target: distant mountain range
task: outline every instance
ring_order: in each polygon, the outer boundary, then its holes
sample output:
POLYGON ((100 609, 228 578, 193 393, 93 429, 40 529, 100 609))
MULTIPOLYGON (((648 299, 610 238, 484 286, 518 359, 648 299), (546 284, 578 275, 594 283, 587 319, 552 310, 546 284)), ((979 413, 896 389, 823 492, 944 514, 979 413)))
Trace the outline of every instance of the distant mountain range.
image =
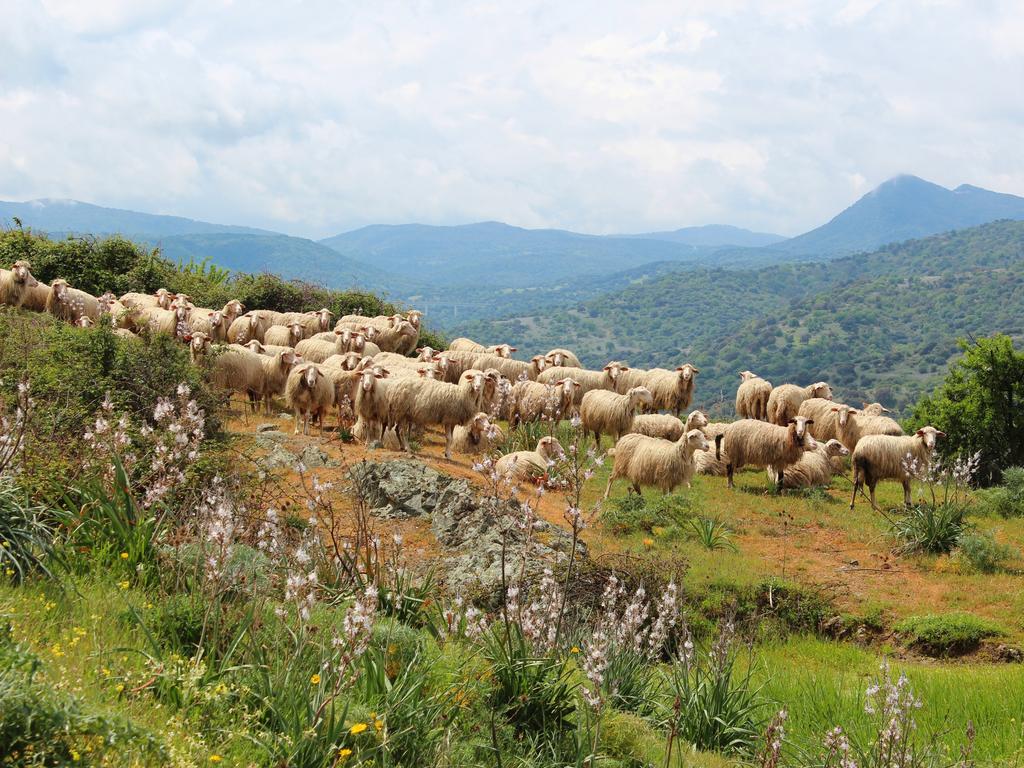
POLYGON ((668 231, 623 235, 615 235, 621 237, 660 240, 695 246, 720 248, 727 246, 749 247, 753 248, 771 245, 786 240, 784 236, 775 234, 756 232, 728 225, 704 225, 668 231))

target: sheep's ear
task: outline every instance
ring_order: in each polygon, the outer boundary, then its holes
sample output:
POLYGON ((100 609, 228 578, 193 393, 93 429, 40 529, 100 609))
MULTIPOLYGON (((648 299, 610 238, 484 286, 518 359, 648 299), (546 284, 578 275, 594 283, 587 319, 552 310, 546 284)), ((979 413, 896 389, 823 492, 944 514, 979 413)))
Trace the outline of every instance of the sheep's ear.
POLYGON ((789 421, 788 419, 788 424, 794 424, 796 423, 795 419, 790 419, 789 421))
POLYGON ((946 436, 946 434, 945 433, 941 431, 937 431, 936 434, 937 437, 945 438, 946 436))
POLYGON ((810 425, 815 423, 813 419, 807 419, 805 423, 805 425, 810 425))
POLYGON ((336 329, 332 332, 336 335, 342 335, 343 331, 339 329, 336 329))
POLYGON ((919 437, 924 437, 925 433, 923 429, 920 429, 916 431, 915 435, 919 437))
POLYGON ((834 406, 830 408, 830 411, 834 412, 838 412, 840 410, 838 407, 834 406))
POLYGON ((187 335, 183 336, 183 340, 187 342, 191 341, 193 337, 191 334, 185 334, 187 335))
POLYGON ((508 348, 513 352, 518 351, 517 347, 511 346, 508 348))

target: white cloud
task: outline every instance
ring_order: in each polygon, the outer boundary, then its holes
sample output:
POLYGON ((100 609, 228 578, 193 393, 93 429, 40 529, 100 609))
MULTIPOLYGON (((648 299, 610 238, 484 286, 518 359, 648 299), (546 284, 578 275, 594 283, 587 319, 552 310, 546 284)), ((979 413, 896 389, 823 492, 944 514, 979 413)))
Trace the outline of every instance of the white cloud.
POLYGON ((969 181, 1024 195, 1024 163, 1016 147, 1024 114, 1017 91, 1024 78, 1024 16, 1013 0, 881 3, 874 0, 689 1, 468 3, 431 1, 340 4, 327 0, 275 3, 16 0, 0 31, 0 198, 63 197, 322 235, 364 223, 410 221, 454 223, 485 219, 604 232, 667 228, 715 221, 792 233, 815 226, 889 175, 909 171, 948 185, 969 181))

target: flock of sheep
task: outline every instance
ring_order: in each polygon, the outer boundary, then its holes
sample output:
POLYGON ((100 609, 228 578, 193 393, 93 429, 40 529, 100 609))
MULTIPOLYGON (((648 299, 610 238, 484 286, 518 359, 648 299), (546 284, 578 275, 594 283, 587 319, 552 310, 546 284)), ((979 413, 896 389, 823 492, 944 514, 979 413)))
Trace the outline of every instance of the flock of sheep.
MULTIPOLYGON (((57 279, 48 287, 33 279, 28 263, 20 260, 9 270, 0 270, 0 303, 51 314, 81 327, 109 321, 120 335, 132 336, 145 329, 172 334, 188 344, 193 362, 207 368, 215 386, 247 396, 252 410, 271 409, 273 398, 283 396, 294 414, 295 431, 304 433, 336 411, 338 423, 369 444, 392 441, 406 451, 413 431, 439 426, 445 434, 445 453, 487 454, 504 440, 496 421, 505 419, 513 429, 520 423, 574 418, 599 446, 603 434, 614 438, 614 462, 604 497, 618 478, 628 479, 636 492, 646 485, 668 492, 691 481, 694 474, 725 475, 732 488, 734 471, 745 466, 765 467, 778 488, 825 485, 843 468, 843 457, 852 453, 854 496, 866 484, 873 507, 878 481, 895 478, 903 484, 905 503, 910 504, 910 465, 927 466, 941 432, 929 425, 908 436, 881 404, 865 404, 861 410, 832 400, 832 389, 823 381, 804 387, 788 384, 775 387, 749 370, 741 373, 736 398, 736 422, 711 423, 700 410, 681 418, 692 401, 698 369, 688 362, 673 369, 640 370, 612 361, 598 371, 585 369, 571 350, 555 349, 526 361, 513 358, 516 348, 506 344, 487 346, 460 337, 444 351, 418 346, 422 312, 372 317, 351 314, 334 322, 330 310, 300 313, 249 310, 235 299, 220 309, 195 307, 188 296, 161 289, 154 294, 132 293, 94 297, 57 279)), ((564 453, 556 438, 542 437, 535 450, 505 454, 495 470, 518 481, 546 475, 551 462, 564 453)))

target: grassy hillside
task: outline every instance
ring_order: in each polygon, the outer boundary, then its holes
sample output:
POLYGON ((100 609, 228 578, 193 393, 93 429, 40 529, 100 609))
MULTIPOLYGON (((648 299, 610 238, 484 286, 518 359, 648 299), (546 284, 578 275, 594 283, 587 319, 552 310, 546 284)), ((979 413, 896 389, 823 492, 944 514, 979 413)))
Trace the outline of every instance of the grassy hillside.
POLYGON ((749 368, 778 381, 830 379, 845 400, 877 398, 901 407, 915 399, 934 382, 956 352, 956 338, 999 331, 1018 336, 1024 333, 1024 222, 999 222, 975 228, 894 245, 873 254, 848 257, 826 264, 783 265, 756 270, 701 270, 672 274, 599 297, 564 311, 519 315, 499 321, 466 323, 452 331, 483 340, 507 340, 528 355, 560 344, 578 349, 588 366, 618 358, 639 366, 672 365, 690 359, 703 370, 697 392, 700 405, 730 411, 739 369, 749 368))

